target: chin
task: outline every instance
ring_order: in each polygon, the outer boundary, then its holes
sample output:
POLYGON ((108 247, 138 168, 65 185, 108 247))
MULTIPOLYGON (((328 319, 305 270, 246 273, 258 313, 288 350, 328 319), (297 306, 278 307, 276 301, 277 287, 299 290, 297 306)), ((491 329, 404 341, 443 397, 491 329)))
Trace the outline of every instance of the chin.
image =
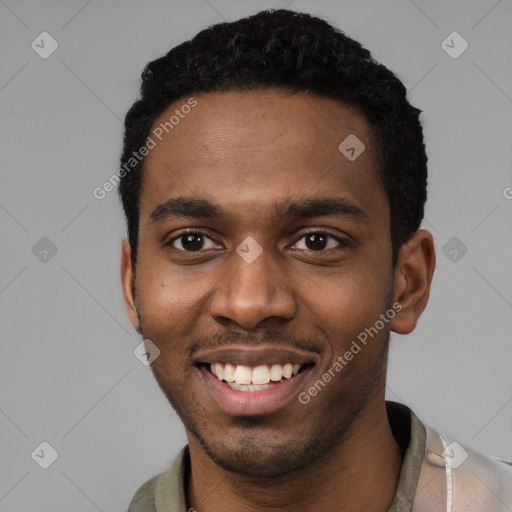
POLYGON ((251 446, 250 448, 244 447, 239 447, 233 451, 232 449, 206 450, 211 459, 219 466, 230 472, 249 477, 272 477, 292 472, 305 465, 304 457, 294 450, 293 451, 284 446, 278 448, 270 447, 267 449, 255 449, 251 446))
MULTIPOLYGON (((317 460, 333 446, 335 440, 329 435, 310 432, 310 436, 295 432, 284 439, 274 431, 260 431, 259 435, 255 432, 249 432, 245 427, 228 432, 224 431, 220 433, 220 438, 215 439, 204 432, 191 432, 199 441, 203 449, 213 462, 223 469, 232 473, 249 477, 272 477, 293 472, 317 460)), ((249 418, 244 418, 244 422, 250 422, 249 418)))

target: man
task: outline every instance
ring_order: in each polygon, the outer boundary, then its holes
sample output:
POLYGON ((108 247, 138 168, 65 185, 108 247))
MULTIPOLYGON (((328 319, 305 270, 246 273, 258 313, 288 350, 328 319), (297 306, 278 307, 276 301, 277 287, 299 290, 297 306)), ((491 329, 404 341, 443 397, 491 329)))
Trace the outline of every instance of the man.
POLYGON ((422 424, 407 407, 384 401, 389 332, 410 333, 427 304, 435 262, 432 234, 419 228, 426 198, 427 162, 418 110, 407 103, 404 85, 359 44, 316 17, 280 9, 209 28, 145 67, 140 98, 126 115, 120 190, 128 225, 128 240, 123 240, 121 270, 124 299, 132 324, 143 336, 154 376, 185 425, 188 443, 167 471, 149 480, 134 495, 129 512, 150 511, 372 511, 512 511, 512 469, 504 463, 487 458, 448 440, 422 424))

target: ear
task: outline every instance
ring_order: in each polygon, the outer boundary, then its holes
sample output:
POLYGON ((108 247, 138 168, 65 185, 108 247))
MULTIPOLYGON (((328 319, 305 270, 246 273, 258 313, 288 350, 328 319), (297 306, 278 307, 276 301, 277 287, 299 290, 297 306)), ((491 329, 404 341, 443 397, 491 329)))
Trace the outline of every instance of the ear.
POLYGON ((135 280, 131 262, 130 251, 130 245, 128 240, 125 237, 122 241, 121 262, 121 281, 124 303, 131 322, 135 329, 140 333, 141 333, 135 300, 135 280))
POLYGON ((407 334, 414 330, 418 320, 427 305, 436 260, 433 237, 429 231, 420 230, 400 248, 398 262, 395 270, 394 285, 394 303, 399 303, 402 307, 390 323, 391 330, 400 334, 407 334))

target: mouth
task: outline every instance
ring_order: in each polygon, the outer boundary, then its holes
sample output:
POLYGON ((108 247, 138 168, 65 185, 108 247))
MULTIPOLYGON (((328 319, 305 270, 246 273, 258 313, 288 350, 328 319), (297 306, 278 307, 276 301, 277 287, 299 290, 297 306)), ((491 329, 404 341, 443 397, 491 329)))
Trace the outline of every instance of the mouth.
POLYGON ((231 347, 203 353, 195 361, 205 386, 216 403, 224 412, 232 416, 259 415, 272 413, 288 404, 297 393, 303 381, 319 360, 318 354, 304 353, 276 347, 236 347, 231 347))
POLYGON ((253 367, 228 363, 215 363, 202 365, 213 375, 216 376, 218 380, 224 383, 231 389, 246 392, 254 392, 269 389, 285 380, 293 378, 301 372, 312 366, 312 363, 301 364, 297 363, 273 364, 266 364, 253 367))

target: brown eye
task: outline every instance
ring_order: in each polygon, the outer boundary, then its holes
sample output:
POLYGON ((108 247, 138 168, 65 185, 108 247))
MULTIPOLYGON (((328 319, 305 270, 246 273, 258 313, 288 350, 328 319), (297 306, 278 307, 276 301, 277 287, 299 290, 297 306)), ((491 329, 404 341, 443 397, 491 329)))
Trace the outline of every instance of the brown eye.
POLYGON ((213 249, 217 247, 214 241, 204 234, 200 232, 194 232, 190 231, 182 234, 172 239, 168 245, 180 251, 192 252, 199 251, 203 249, 213 249))
POLYGON ((306 247, 311 250, 322 250, 326 247, 328 240, 328 236, 322 233, 314 233, 306 236, 305 241, 306 247))
POLYGON ((311 251, 321 251, 339 246, 340 248, 349 246, 348 240, 323 232, 319 231, 317 232, 310 232, 303 236, 300 240, 296 242, 295 247, 299 249, 303 249, 311 251))

